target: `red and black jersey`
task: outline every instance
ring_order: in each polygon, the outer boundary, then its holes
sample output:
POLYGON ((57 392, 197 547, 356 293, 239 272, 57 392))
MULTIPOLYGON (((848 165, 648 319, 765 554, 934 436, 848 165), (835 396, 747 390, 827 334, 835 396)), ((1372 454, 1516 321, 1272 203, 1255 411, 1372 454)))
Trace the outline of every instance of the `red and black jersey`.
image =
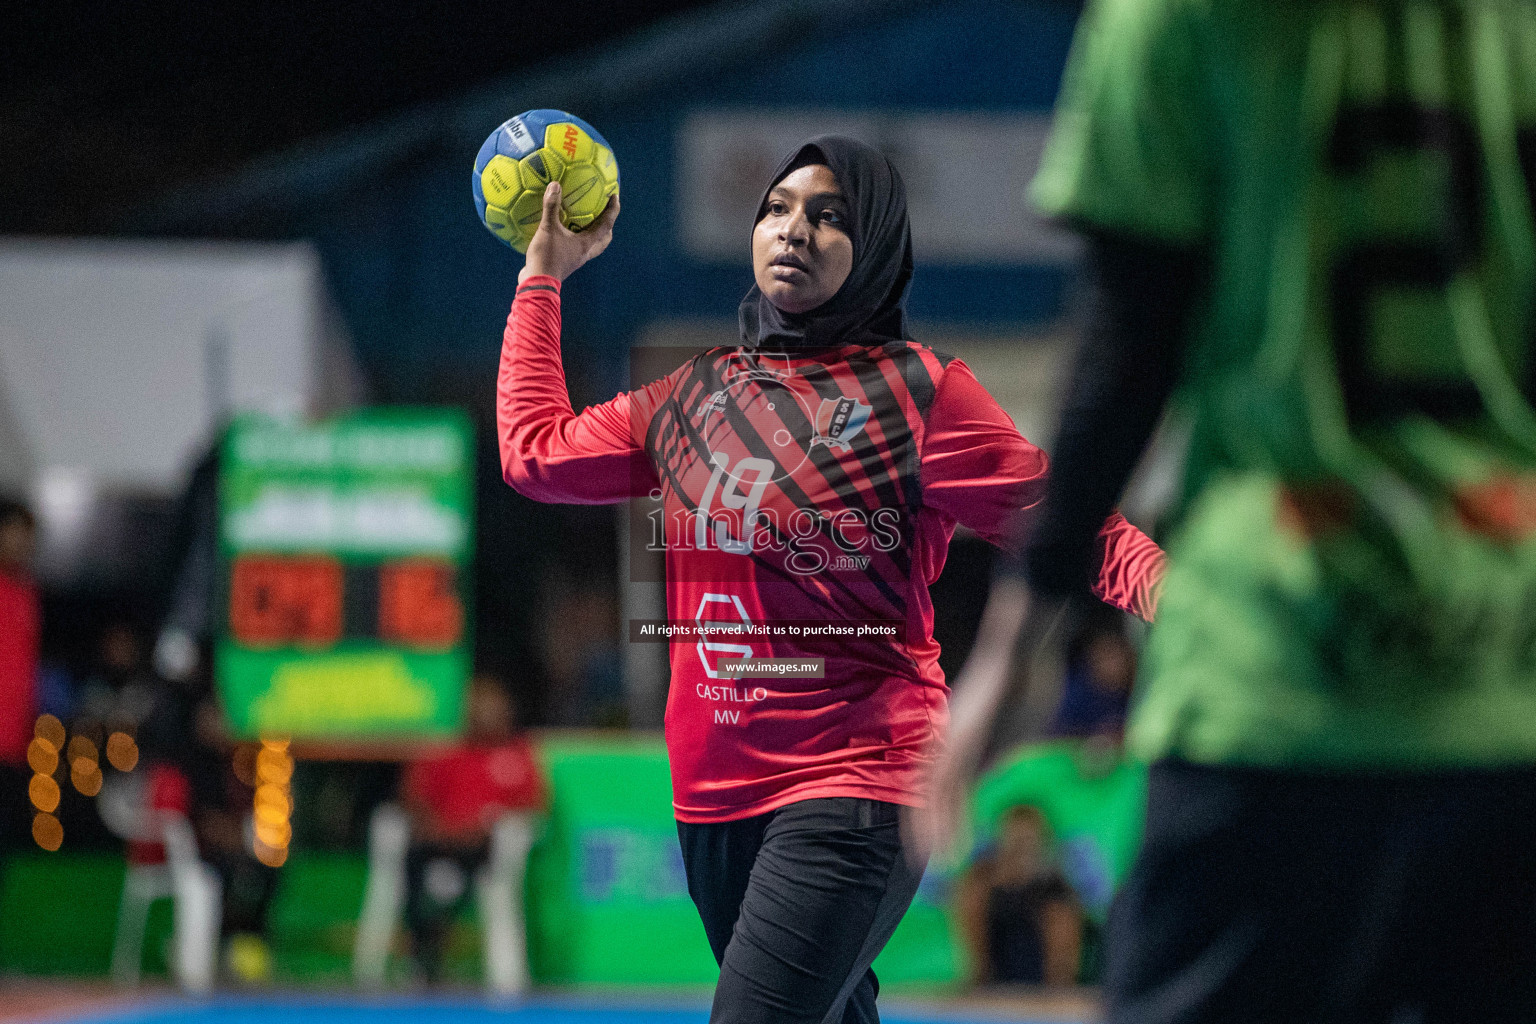
MULTIPOLYGON (((947 723, 947 690, 937 659, 929 586, 939 574, 957 522, 1001 545, 1016 521, 1043 493, 1047 457, 1027 441, 963 363, 909 341, 775 352, 750 348, 712 348, 650 385, 574 415, 559 358, 559 282, 534 276, 520 287, 508 321, 498 389, 499 438, 506 479, 523 494, 545 501, 608 502, 649 495, 662 499, 652 535, 666 550, 668 620, 720 626, 724 631, 673 640, 666 723, 677 818, 691 822, 732 821, 812 797, 851 796, 916 805, 930 745, 947 723), (822 677, 734 676, 722 660, 822 659, 822 677)), ((1117 514, 1103 530, 1104 563, 1095 592, 1111 604, 1150 619, 1163 553, 1117 514)))

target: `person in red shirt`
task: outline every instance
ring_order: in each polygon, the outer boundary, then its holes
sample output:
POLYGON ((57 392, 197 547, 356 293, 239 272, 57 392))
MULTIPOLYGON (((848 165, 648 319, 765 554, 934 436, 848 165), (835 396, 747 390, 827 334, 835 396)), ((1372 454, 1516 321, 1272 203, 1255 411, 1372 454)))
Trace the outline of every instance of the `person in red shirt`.
POLYGON ((405 769, 400 795, 411 823, 411 840, 407 855, 407 924, 412 936, 416 961, 426 982, 433 983, 440 979, 443 947, 448 927, 469 896, 475 871, 488 860, 491 829, 502 814, 511 811, 543 809, 547 803, 546 785, 533 748, 525 737, 514 732, 514 703, 499 681, 489 675, 476 675, 469 690, 467 732, 464 743, 420 758, 405 769))
POLYGON ((125 854, 130 865, 152 865, 166 863, 166 851, 160 835, 158 816, 167 811, 190 819, 193 808, 193 795, 191 783, 183 770, 172 762, 146 752, 143 764, 139 766, 143 789, 139 803, 143 826, 140 833, 127 840, 125 854))
MULTIPOLYGON (((498 388, 498 430, 505 477, 520 493, 544 501, 595 503, 659 497, 665 534, 669 628, 674 626, 666 726, 679 831, 689 886, 720 967, 713 1021, 875 1021, 876 980, 869 967, 914 895, 921 871, 901 848, 898 809, 921 804, 933 741, 944 734, 948 692, 937 659, 930 588, 958 523, 1001 545, 1043 492, 1047 463, 962 362, 911 340, 904 313, 913 264, 903 184, 885 156, 853 140, 828 135, 802 146, 779 167, 763 197, 750 238, 755 284, 740 306, 741 345, 704 351, 661 380, 576 414, 570 404, 560 357, 561 281, 610 241, 618 201, 590 228, 574 234, 558 222, 559 186, 551 184, 507 323, 498 388)), ((1116 607, 1150 618, 1163 561, 1157 546, 1116 513, 1099 535, 1095 592, 1116 607)))
POLYGON ((31 575, 36 530, 34 518, 26 506, 12 500, 0 499, 0 791, 0 853, 14 842, 22 842, 31 832, 31 811, 26 794, 31 772, 27 765, 27 748, 33 737, 38 708, 36 688, 41 622, 38 588, 31 575))

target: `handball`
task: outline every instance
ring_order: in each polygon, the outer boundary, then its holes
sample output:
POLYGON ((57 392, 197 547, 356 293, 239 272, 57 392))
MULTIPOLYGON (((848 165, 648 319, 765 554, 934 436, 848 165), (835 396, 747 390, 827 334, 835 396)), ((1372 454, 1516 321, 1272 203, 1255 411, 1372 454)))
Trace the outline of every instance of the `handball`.
POLYGON ((544 190, 550 181, 560 181, 562 189, 560 217, 563 224, 577 232, 594 222, 619 189, 619 172, 613 152, 601 135, 583 120, 562 111, 538 108, 511 118, 490 134, 476 156, 472 176, 472 192, 478 216, 492 234, 521 253, 526 251, 541 219, 544 190))

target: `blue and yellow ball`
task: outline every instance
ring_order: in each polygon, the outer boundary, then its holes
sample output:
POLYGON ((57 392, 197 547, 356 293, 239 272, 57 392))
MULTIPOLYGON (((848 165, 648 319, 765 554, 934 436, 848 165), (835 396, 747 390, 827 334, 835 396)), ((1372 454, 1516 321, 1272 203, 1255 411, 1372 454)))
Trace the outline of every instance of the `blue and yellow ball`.
POLYGON ((540 222, 544 189, 551 180, 558 180, 562 185, 561 220, 570 230, 581 231, 596 219, 619 190, 619 170, 611 147, 595 129, 579 118, 559 110, 536 109, 511 118, 490 134, 477 154, 472 175, 472 192, 478 216, 492 234, 519 252, 525 252, 540 222))

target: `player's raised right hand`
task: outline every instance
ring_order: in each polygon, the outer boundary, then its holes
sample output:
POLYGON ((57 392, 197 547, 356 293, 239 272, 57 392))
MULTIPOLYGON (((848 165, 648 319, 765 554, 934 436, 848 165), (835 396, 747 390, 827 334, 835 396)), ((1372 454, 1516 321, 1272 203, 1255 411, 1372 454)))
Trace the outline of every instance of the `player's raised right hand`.
POLYGON ((602 214, 590 226, 579 232, 572 231, 560 222, 561 184, 552 181, 545 189, 540 225, 528 246, 525 265, 519 275, 519 282, 536 275, 548 275, 562 281, 586 262, 601 253, 611 241, 620 206, 618 196, 611 197, 602 214))

